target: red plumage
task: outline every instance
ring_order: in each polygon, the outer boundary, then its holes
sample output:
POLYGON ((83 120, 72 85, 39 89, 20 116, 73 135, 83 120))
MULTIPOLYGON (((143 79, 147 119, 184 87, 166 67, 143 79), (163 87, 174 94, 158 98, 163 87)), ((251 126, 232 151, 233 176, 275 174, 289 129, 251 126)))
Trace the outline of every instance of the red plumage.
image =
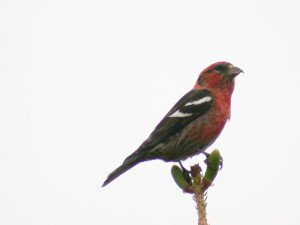
POLYGON ((160 159, 166 161, 180 161, 193 156, 202 152, 214 142, 221 132, 230 116, 231 95, 234 89, 234 78, 243 71, 229 63, 225 62, 219 62, 211 65, 201 72, 193 89, 183 96, 166 115, 150 135, 135 152, 126 158, 122 165, 112 172, 103 184, 105 186, 120 175, 139 163, 145 161, 156 159, 160 159))

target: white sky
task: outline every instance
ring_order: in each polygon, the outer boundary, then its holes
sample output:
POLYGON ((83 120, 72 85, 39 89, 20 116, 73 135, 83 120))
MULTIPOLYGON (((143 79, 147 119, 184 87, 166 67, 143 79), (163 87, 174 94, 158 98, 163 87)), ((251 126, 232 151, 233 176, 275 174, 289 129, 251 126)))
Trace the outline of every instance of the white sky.
MULTIPOLYGON (((299 101, 300 1, 257 1, 220 0, 184 1, 111 1, 91 0, 83 1, 57 0, 49 1, 41 0, 15 1, 1 0, 0 5, 0 218, 0 225, 57 225, 106 224, 150 225, 159 224, 170 225, 197 224, 197 216, 194 203, 191 196, 182 193, 172 180, 170 169, 173 164, 154 161, 141 164, 126 173, 105 188, 100 187, 109 172, 121 164, 125 157, 136 149, 175 102, 192 87, 200 71, 213 62, 225 60, 243 69, 246 75, 238 76, 232 102, 232 117, 219 139, 210 149, 219 148, 224 158, 224 166, 208 194, 208 219, 211 225, 283 225, 300 225, 299 209, 300 195, 299 166, 300 114, 299 101)), ((200 156, 184 162, 186 166, 204 160, 200 156)))

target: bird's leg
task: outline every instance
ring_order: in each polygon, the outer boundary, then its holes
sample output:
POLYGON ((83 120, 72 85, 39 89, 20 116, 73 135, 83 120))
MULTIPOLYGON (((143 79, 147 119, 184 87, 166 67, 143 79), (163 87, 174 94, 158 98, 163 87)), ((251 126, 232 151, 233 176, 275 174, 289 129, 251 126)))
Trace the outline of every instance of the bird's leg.
POLYGON ((191 171, 187 170, 182 164, 179 160, 178 162, 180 166, 181 168, 181 169, 183 172, 184 177, 187 182, 191 185, 192 184, 191 177, 190 175, 191 171))
MULTIPOLYGON (((209 160, 208 159, 210 155, 210 154, 204 151, 202 153, 205 155, 206 159, 205 158, 204 162, 209 168, 210 164, 209 166, 209 160)), ((223 167, 223 158, 221 157, 220 165, 218 166, 220 166, 219 169, 220 171, 223 167)))
POLYGON ((210 155, 210 154, 206 152, 201 152, 205 155, 206 159, 204 161, 205 164, 208 165, 208 159, 210 155))

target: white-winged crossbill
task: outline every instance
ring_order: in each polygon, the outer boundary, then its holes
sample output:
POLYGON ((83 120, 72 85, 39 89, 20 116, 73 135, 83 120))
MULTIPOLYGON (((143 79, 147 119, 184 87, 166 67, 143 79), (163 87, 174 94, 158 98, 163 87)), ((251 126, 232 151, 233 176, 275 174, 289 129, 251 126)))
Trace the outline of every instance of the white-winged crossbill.
POLYGON ((166 161, 180 161, 201 153, 214 142, 221 132, 224 127, 226 122, 230 117, 231 96, 234 89, 234 78, 243 71, 227 62, 217 62, 204 69, 200 74, 193 88, 178 101, 155 128, 148 138, 143 142, 139 148, 126 158, 122 165, 109 174, 102 186, 105 186, 113 180, 134 166, 141 162, 150 160, 159 159, 166 161))

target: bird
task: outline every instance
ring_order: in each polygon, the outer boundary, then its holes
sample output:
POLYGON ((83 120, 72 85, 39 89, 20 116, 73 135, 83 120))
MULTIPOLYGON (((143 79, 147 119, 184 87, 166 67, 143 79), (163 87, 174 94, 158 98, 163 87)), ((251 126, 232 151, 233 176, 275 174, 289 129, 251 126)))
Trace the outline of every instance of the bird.
POLYGON ((178 101, 158 124, 147 139, 131 154, 127 157, 121 165, 108 175, 102 186, 103 187, 133 167, 142 162, 159 159, 168 162, 180 162, 188 158, 204 152, 218 137, 222 131, 226 123, 230 118, 231 104, 231 97, 234 89, 236 76, 244 71, 228 62, 223 61, 212 64, 202 71, 198 77, 192 89, 188 92, 178 101))

